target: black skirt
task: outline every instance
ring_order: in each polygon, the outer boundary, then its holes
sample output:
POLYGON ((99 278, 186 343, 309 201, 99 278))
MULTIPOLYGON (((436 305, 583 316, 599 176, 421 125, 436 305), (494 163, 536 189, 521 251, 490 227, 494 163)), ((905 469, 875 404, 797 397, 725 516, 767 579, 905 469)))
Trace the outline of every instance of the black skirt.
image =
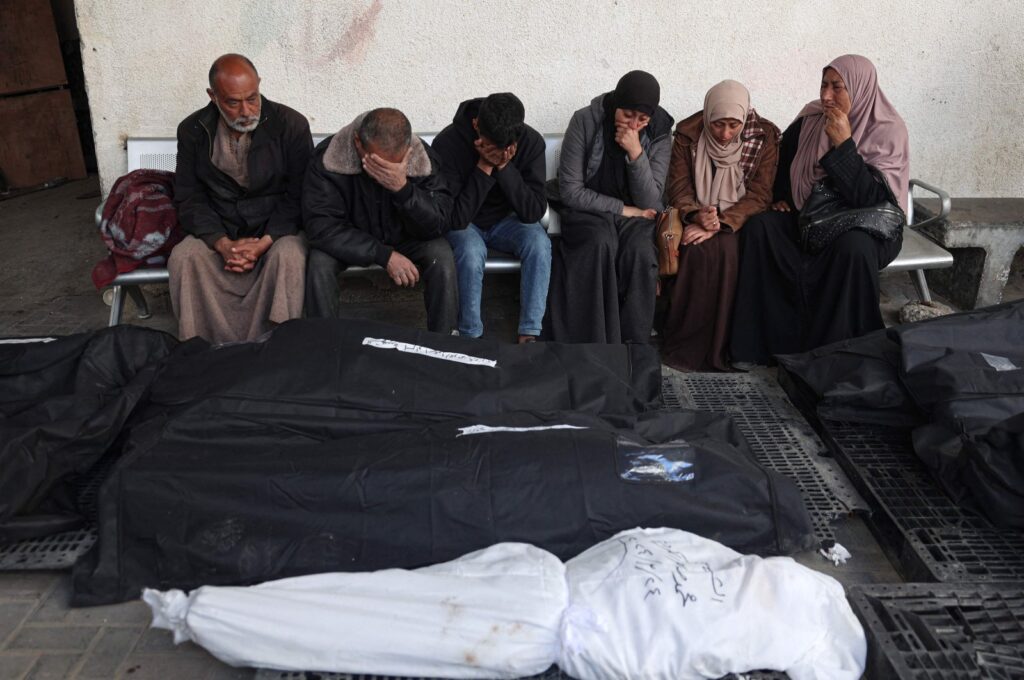
POLYGON ((643 218, 627 218, 607 213, 566 210, 560 212, 562 230, 557 249, 553 253, 548 305, 547 337, 559 342, 582 343, 649 342, 653 324, 658 270, 654 239, 655 221, 643 218))
POLYGON ((879 272, 899 254, 903 239, 885 242, 857 229, 844 233, 823 250, 814 254, 803 252, 797 240, 797 212, 766 212, 750 218, 740 233, 739 279, 733 313, 730 353, 733 360, 769 364, 773 355, 801 352, 823 345, 861 335, 884 327, 879 306, 879 272))
POLYGON ((738 233, 722 231, 712 238, 697 245, 679 246, 679 271, 669 287, 669 306, 663 334, 662 358, 665 363, 677 369, 695 371, 728 371, 727 347, 732 308, 735 295, 738 266, 738 233))

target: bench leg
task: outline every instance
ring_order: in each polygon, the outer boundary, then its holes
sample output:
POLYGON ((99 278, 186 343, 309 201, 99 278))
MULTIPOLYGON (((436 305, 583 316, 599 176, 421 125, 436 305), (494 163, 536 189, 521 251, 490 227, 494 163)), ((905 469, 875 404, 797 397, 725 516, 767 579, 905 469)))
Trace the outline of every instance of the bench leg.
POLYGON ((925 271, 923 269, 919 269, 908 272, 919 296, 922 302, 928 303, 932 302, 932 300, 925 275, 925 271))
POLYGON ((117 285, 112 286, 113 294, 109 319, 108 326, 112 327, 120 324, 125 301, 123 286, 117 285))
POLYGON ((135 285, 126 286, 128 294, 137 308, 137 314, 139 319, 148 319, 151 315, 145 296, 140 287, 135 285))
POLYGON ((1003 293, 1005 286, 1008 281, 1012 263, 1020 244, 1006 244, 998 247, 994 246, 985 248, 985 258, 982 270, 976 299, 972 308, 976 309, 998 304, 1002 301, 1003 293))

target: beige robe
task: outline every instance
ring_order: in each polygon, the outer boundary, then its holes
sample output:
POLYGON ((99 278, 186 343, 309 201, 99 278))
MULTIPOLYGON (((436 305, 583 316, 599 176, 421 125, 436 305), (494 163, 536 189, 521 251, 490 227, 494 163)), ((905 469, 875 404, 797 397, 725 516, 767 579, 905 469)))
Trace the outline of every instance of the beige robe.
POLYGON ((226 271, 222 257, 199 239, 189 235, 174 248, 168 262, 172 308, 179 321, 179 338, 183 340, 198 336, 215 344, 256 339, 279 323, 302 316, 307 248, 303 234, 279 237, 260 259, 254 269, 242 274, 226 271))

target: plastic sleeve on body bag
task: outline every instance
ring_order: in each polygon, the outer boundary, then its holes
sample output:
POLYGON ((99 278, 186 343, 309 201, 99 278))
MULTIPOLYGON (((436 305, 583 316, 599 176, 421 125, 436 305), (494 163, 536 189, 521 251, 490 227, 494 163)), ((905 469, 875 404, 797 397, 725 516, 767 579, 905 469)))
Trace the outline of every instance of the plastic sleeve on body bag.
POLYGON ((693 447, 683 439, 659 444, 638 443, 621 437, 617 439, 617 455, 620 477, 628 481, 654 483, 673 483, 692 482, 695 478, 695 457, 693 447))

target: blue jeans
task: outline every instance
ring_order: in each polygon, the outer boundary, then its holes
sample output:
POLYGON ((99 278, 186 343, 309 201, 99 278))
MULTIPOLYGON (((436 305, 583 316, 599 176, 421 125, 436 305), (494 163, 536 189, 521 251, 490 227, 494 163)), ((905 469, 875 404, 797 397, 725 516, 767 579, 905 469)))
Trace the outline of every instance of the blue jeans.
POLYGON ((518 334, 539 336, 545 310, 550 274, 551 242, 540 223, 522 224, 514 214, 503 219, 485 231, 470 223, 464 230, 450 231, 446 236, 454 253, 459 293, 459 312, 458 329, 461 336, 478 337, 482 336, 481 303, 484 269, 488 248, 515 255, 521 260, 521 305, 518 334))

